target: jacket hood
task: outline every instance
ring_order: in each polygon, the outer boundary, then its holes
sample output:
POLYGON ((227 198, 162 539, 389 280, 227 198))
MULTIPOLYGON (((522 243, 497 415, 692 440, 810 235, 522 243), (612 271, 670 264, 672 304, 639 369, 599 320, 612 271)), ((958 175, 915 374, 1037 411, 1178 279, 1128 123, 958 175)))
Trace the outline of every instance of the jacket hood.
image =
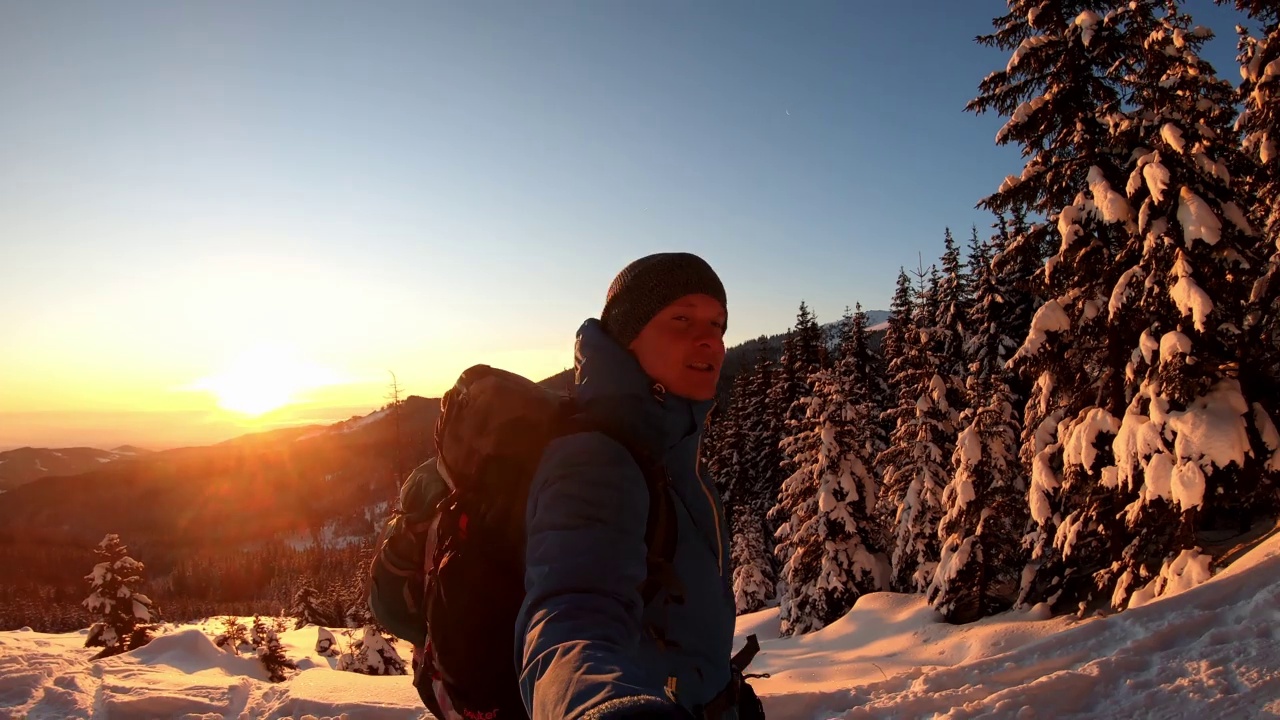
POLYGON ((655 451, 661 455, 687 437, 701 431, 715 400, 695 401, 670 393, 646 374, 635 356, 606 333, 597 319, 591 318, 582 324, 576 335, 575 356, 576 397, 581 410, 594 421, 621 432, 655 451))

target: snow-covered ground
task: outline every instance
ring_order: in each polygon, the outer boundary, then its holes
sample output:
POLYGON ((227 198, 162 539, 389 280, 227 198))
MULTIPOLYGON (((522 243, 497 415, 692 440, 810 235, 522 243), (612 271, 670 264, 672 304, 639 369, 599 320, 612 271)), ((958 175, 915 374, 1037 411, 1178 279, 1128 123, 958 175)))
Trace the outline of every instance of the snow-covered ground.
MULTIPOLYGON (((1202 585, 1111 617, 1076 621, 1071 618, 1042 619, 1036 612, 1011 612, 964 626, 942 624, 919 596, 882 593, 864 597, 847 617, 818 633, 779 640, 776 611, 768 610, 739 618, 739 640, 754 631, 762 639, 762 651, 748 672, 768 672, 770 677, 753 680, 771 719, 866 718, 1013 718, 1017 720, 1070 717, 1219 719, 1280 717, 1280 535, 1275 535, 1202 585)), ((336 660, 315 653, 316 627, 283 632, 280 639, 300 670, 283 683, 272 684, 255 658, 230 656, 213 646, 214 623, 173 626, 146 647, 121 656, 89 663, 95 649, 82 648, 85 633, 49 634, 21 631, 0 633, 0 719, 179 718, 185 719, 338 717, 403 720, 427 717, 407 676, 373 677, 335 671, 336 660)), ((402 642, 397 647, 407 661, 410 649, 402 642)))

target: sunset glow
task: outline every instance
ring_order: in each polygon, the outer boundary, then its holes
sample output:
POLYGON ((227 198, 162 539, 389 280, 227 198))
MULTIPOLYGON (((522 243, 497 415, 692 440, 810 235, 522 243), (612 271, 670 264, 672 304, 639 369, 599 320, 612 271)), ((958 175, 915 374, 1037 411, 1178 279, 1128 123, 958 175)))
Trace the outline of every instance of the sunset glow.
POLYGON ((257 416, 296 401, 299 393, 335 383, 337 379, 333 373, 298 360, 289 349, 270 345, 257 345, 237 355, 223 371, 197 381, 194 388, 212 393, 221 409, 248 416, 257 416))

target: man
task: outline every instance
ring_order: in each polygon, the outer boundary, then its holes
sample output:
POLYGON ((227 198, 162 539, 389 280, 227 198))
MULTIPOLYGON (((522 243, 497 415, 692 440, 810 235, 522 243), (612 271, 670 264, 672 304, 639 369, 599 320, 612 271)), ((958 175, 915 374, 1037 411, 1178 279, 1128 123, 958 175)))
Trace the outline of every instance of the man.
POLYGON ((704 260, 688 253, 662 253, 641 258, 623 269, 610 286, 600 320, 588 319, 577 332, 576 393, 579 406, 594 427, 603 427, 662 460, 669 477, 678 532, 673 562, 675 582, 645 606, 639 587, 647 577, 645 532, 650 498, 642 471, 626 448, 602 432, 577 433, 553 441, 546 450, 531 485, 527 508, 526 595, 516 625, 522 696, 533 720, 708 717, 731 720, 737 713, 723 701, 732 680, 729 662, 736 615, 730 581, 728 524, 712 480, 699 474, 700 443, 725 355, 726 299, 722 281, 704 260))

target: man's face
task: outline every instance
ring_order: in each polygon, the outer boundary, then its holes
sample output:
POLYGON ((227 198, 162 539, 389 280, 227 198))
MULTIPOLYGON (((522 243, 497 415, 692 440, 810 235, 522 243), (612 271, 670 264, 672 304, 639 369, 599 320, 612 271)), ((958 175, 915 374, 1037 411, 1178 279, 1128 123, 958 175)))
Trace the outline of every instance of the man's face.
POLYGON ((630 346, 645 372, 672 393, 696 401, 708 400, 714 397, 725 354, 723 335, 727 317, 726 309, 716 299, 704 294, 691 294, 678 299, 656 314, 646 325, 630 346))

